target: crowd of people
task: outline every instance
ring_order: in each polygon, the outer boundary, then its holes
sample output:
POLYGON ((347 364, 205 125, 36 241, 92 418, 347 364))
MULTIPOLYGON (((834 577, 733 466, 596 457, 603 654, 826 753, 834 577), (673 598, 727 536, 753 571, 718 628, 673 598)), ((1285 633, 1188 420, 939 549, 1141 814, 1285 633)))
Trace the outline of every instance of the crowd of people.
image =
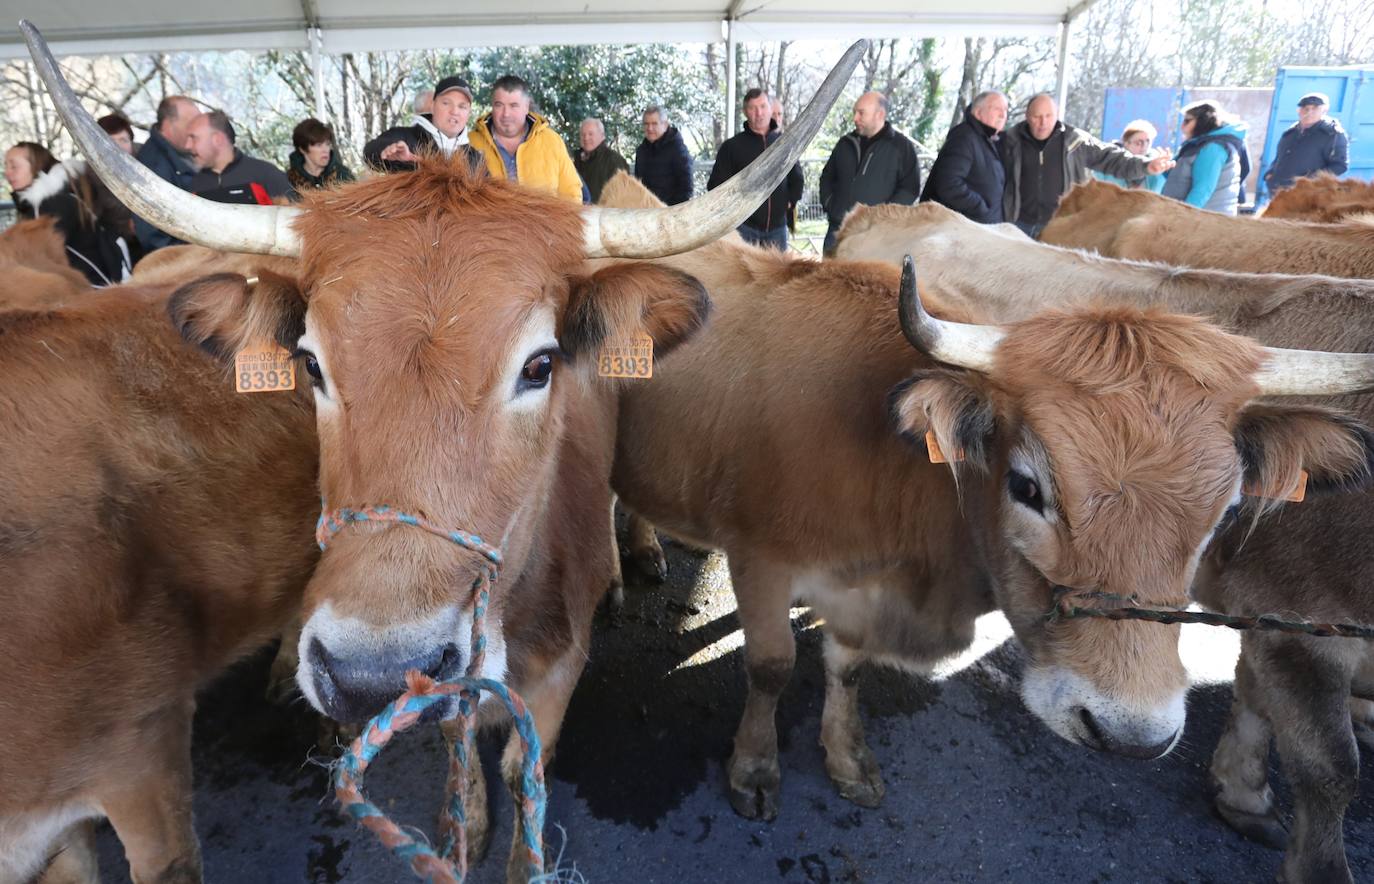
MULTIPOLYGON (((1145 188, 1210 211, 1236 215, 1250 167, 1245 124, 1208 99, 1183 106, 1178 155, 1154 144, 1158 129, 1145 119, 1128 123, 1119 140, 1108 144, 1061 120, 1054 97, 1044 92, 1029 98, 1023 119, 1006 131, 1011 102, 1001 92, 978 93, 948 135, 923 184, 915 142, 888 123, 889 99, 879 92, 866 92, 853 104, 853 130, 838 138, 820 176, 819 197, 828 222, 823 250, 830 255, 843 218, 856 204, 938 202, 980 223, 1009 223, 1037 238, 1066 192, 1094 176, 1128 188, 1145 188)), ((416 96, 410 123, 386 130, 366 144, 362 155, 369 168, 386 173, 412 171, 421 154, 460 155, 470 168, 582 202, 598 201, 605 184, 620 171, 629 171, 668 206, 693 198, 692 157, 667 108, 655 103, 641 113, 643 136, 631 163, 608 143, 604 122, 594 116, 581 121, 577 148, 571 152, 544 116, 533 110, 532 85, 516 75, 500 76, 488 90, 489 111, 473 120, 474 88, 455 74, 416 96)), ((118 146, 172 185, 210 200, 264 205, 355 179, 337 155, 332 127, 311 117, 295 126, 287 170, 241 151, 232 120, 220 109, 203 110, 192 98, 172 94, 161 101, 146 141, 137 145, 130 120, 113 113, 98 121, 118 146)), ((126 210, 79 158, 59 162, 44 145, 19 141, 5 154, 5 172, 20 218, 52 216, 65 238, 70 262, 97 286, 124 280, 139 256, 177 241, 126 210)), ((1337 121, 1327 117, 1328 98, 1311 92, 1298 100, 1298 122, 1284 132, 1264 181, 1271 191, 1318 172, 1345 173, 1349 140, 1337 121)), ((712 190, 745 168, 782 134, 782 104, 765 89, 753 87, 743 97, 744 127, 720 144, 706 187, 712 190)), ((803 192, 802 168, 795 164, 777 188, 737 229, 749 243, 785 250, 803 192)))
MULTIPOLYGON (((951 131, 932 168, 922 198, 937 201, 980 223, 1011 223, 1032 237, 1038 236, 1066 192, 1093 176, 1130 188, 1145 188, 1206 210, 1235 215, 1246 197, 1243 185, 1252 168, 1246 142, 1247 126, 1212 100, 1193 101, 1181 108, 1180 133, 1184 139, 1177 154, 1153 144, 1159 132, 1148 120, 1134 120, 1126 126, 1119 141, 1105 143, 1060 120, 1054 97, 1041 92, 1027 102, 1024 119, 1005 132, 1010 107, 1005 94, 990 91, 975 96, 961 121, 951 131)), ((1343 174, 1348 166, 1348 140, 1338 121, 1326 117, 1330 100, 1322 93, 1308 93, 1298 100, 1298 120, 1280 138, 1275 158, 1264 177, 1270 191, 1290 186, 1296 179, 1320 173, 1343 174)))

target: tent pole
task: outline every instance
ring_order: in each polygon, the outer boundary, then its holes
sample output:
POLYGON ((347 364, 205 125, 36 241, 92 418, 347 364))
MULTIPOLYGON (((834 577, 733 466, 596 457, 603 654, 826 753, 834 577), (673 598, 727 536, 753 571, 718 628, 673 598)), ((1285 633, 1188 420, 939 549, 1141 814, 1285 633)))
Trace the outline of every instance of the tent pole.
POLYGON ((1065 111, 1068 85, 1069 44, 1072 26, 1072 18, 1066 16, 1059 26, 1059 38, 1056 95, 1056 102, 1061 119, 1065 111))
POLYGON ((327 122, 324 95, 324 86, 322 60, 322 30, 318 27, 310 27, 308 31, 309 42, 311 53, 311 63, 314 91, 314 114, 317 119, 327 122))
POLYGON ((727 74, 726 119, 727 123, 725 133, 726 138, 732 137, 737 127, 737 43, 735 31, 735 21, 732 15, 726 22, 726 54, 727 74))

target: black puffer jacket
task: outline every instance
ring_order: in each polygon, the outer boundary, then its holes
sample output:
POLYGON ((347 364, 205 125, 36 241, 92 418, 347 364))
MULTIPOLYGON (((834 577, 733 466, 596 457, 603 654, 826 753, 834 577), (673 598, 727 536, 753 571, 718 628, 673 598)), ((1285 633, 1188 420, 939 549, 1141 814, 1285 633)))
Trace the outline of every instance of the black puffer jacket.
POLYGON ((661 137, 654 143, 644 139, 636 150, 634 164, 634 176, 667 205, 675 205, 691 199, 693 193, 692 170, 692 160, 679 131, 676 127, 669 126, 661 137))
MULTIPOLYGON (((744 169, 781 135, 775 128, 763 136, 749 130, 746 123, 745 129, 724 142, 719 149, 707 186, 708 190, 713 189, 744 169)), ((801 201, 804 181, 800 165, 796 163, 763 204, 742 223, 759 230, 772 231, 787 224, 787 206, 801 201)))
POLYGON ((1000 151, 1000 140, 997 134, 966 110, 964 120, 952 128, 931 169, 921 199, 938 202, 980 223, 1003 223, 1003 202, 1006 178, 1000 151))
POLYGON ((915 146, 911 140, 885 123, 883 127, 873 138, 865 154, 857 129, 840 138, 822 172, 820 180, 820 198, 832 226, 837 225, 856 204, 874 205, 886 203, 910 205, 915 202, 921 189, 919 164, 915 146))

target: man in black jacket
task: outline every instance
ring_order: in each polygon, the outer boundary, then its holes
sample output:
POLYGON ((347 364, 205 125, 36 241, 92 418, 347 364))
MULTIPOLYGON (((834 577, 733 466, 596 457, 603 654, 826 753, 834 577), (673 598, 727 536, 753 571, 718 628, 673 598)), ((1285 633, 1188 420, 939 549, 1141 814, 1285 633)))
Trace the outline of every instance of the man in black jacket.
MULTIPOLYGON (((708 190, 713 189, 741 171, 781 135, 771 127, 771 100, 764 89, 752 88, 746 92, 744 100, 746 123, 743 131, 726 140, 720 147, 707 186, 708 190)), ((789 203, 799 203, 802 197, 803 175, 799 164, 795 164, 784 179, 758 209, 737 228, 742 237, 751 244, 774 247, 784 251, 787 247, 787 208, 789 203)))
POLYGON ((912 205, 920 193, 920 170, 915 144, 887 122, 888 99, 879 92, 867 92, 855 102, 853 117, 855 129, 839 139, 821 174, 820 183, 820 199, 829 219, 824 245, 824 254, 833 254, 837 232, 846 214, 858 203, 869 205, 888 203, 912 205))
POLYGON ((633 174, 652 192, 667 205, 675 205, 691 199, 693 191, 692 160, 678 129, 670 124, 667 109, 661 105, 653 105, 645 109, 642 119, 645 136, 635 153, 633 174))
POLYGON ((952 128, 930 171, 921 199, 940 203, 979 223, 1001 223, 1003 219, 1003 202, 1005 186, 1005 172, 1001 157, 999 139, 1007 118, 1009 107, 1006 97, 1001 92, 987 91, 976 95, 966 112, 964 120, 952 128))
POLYGON ((1325 118, 1329 103, 1326 94, 1315 92, 1303 95, 1298 102, 1298 121, 1284 131, 1278 143, 1273 163, 1266 172, 1264 177, 1270 196, 1278 189, 1291 187, 1296 179, 1317 174, 1324 171, 1337 176, 1344 174, 1348 167, 1348 136, 1337 120, 1325 118))
POLYGON ((190 183, 191 193, 218 202, 235 202, 269 204, 278 197, 294 193, 284 171, 265 161, 245 154, 235 146, 236 134, 231 122, 223 111, 211 110, 193 119, 188 128, 187 143, 198 171, 190 183))
MULTIPOLYGON (((199 115, 200 111, 193 99, 180 95, 165 96, 157 106, 155 126, 149 131, 149 139, 138 149, 137 160, 161 178, 184 190, 189 190, 191 181, 196 172, 186 148, 187 132, 191 120, 199 115)), ((135 215, 134 221, 135 233, 144 253, 169 245, 182 243, 135 215)))

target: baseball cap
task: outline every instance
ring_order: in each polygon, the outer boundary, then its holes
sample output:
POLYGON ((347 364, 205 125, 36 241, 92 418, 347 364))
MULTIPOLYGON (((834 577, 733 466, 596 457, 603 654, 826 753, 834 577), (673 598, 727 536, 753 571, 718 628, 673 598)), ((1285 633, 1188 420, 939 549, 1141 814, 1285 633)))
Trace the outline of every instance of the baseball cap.
POLYGON ((1326 106, 1330 104, 1327 95, 1319 92, 1312 92, 1302 96, 1297 103, 1299 107, 1311 105, 1319 105, 1326 106))
POLYGON ((436 85, 434 91, 434 96, 436 99, 441 95, 450 90, 456 89, 462 92, 468 97, 470 101, 473 99, 473 94, 470 84, 463 78, 455 75, 443 78, 436 85))

